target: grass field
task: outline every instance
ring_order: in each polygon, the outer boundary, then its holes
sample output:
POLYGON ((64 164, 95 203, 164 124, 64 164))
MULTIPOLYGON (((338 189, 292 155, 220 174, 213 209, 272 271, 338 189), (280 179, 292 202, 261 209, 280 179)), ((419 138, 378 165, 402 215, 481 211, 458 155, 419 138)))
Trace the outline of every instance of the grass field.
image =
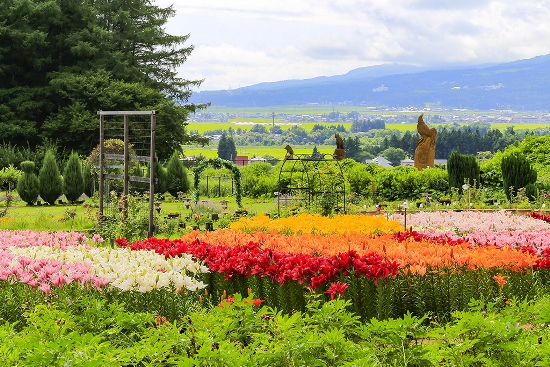
MULTIPOLYGON (((269 155, 283 160, 286 152, 283 146, 251 146, 241 147, 237 146, 237 153, 240 155, 245 155, 251 158, 257 156, 264 156, 269 155)), ((214 142, 209 145, 204 147, 192 146, 185 146, 184 153, 187 156, 196 156, 200 154, 208 158, 217 158, 217 143, 214 142)), ((293 149, 296 154, 311 154, 313 150, 313 146, 303 145, 301 146, 293 146, 293 149)), ((334 152, 335 146, 329 145, 317 145, 318 151, 322 154, 331 154, 334 152)))

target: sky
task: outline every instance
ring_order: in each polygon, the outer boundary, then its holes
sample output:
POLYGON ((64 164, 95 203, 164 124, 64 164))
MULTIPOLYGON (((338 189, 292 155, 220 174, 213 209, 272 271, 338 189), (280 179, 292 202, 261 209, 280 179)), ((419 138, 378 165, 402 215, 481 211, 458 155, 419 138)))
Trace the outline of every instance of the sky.
POLYGON ((164 8, 172 5, 177 14, 167 22, 166 31, 174 35, 190 35, 185 46, 193 45, 194 49, 190 56, 178 70, 178 76, 191 80, 205 79, 197 91, 234 89, 260 83, 325 76, 340 75, 357 68, 382 64, 395 63, 434 67, 477 65, 507 62, 550 54, 550 0, 324 0, 154 0, 154 5, 164 8))

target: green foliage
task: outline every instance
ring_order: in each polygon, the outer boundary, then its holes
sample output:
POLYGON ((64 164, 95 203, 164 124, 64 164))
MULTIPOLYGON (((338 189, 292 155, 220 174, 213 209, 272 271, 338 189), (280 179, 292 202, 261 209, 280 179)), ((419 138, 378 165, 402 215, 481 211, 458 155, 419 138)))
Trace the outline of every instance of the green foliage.
POLYGON ((69 202, 73 203, 80 198, 80 197, 84 192, 84 181, 82 173, 82 167, 80 159, 78 153, 73 153, 71 154, 63 172, 63 193, 66 197, 69 202))
POLYGON ((232 136, 228 137, 224 131, 218 143, 218 158, 229 161, 235 162, 237 154, 235 143, 232 136))
POLYGON ((136 196, 130 195, 126 197, 117 195, 116 193, 112 193, 110 199, 112 207, 110 211, 105 211, 103 218, 97 221, 96 227, 96 231, 105 239, 113 240, 117 238, 126 238, 129 242, 140 240, 147 238, 149 229, 149 198, 144 196, 136 196))
POLYGON ((82 163, 82 172, 83 186, 83 190, 84 194, 91 198, 93 195, 96 188, 96 184, 97 180, 94 176, 94 170, 92 166, 86 161, 82 163))
POLYGON ((3 320, 0 326, 0 358, 5 366, 94 366, 98 365, 113 366, 273 366, 277 367, 300 366, 396 366, 473 366, 518 367, 547 366, 550 362, 549 304, 547 295, 536 302, 522 302, 500 298, 493 301, 472 301, 467 310, 453 313, 450 321, 444 325, 428 315, 415 316, 408 313, 400 318, 382 320, 374 318, 362 323, 349 309, 350 302, 339 298, 328 302, 319 302, 319 295, 309 297, 305 310, 288 313, 262 305, 266 302, 250 294, 247 298, 237 294, 224 297, 219 304, 210 302, 210 296, 205 295, 202 303, 192 302, 194 298, 163 290, 147 296, 80 288, 75 283, 54 290, 51 296, 31 290, 29 286, 15 283, 0 289, 0 317, 9 316, 12 321, 3 320), (157 308, 162 301, 179 308, 177 317, 167 317, 170 308, 157 308), (17 300, 26 300, 23 307, 17 300))
POLYGON ((52 206, 62 193, 62 179, 56 161, 54 153, 51 151, 47 151, 38 177, 39 181, 39 189, 40 195, 43 200, 52 206))
POLYGON ((23 174, 19 177, 17 185, 17 191, 22 200, 26 202, 29 205, 33 205, 36 201, 39 195, 39 180, 34 171, 35 164, 31 161, 25 161, 21 163, 21 169, 23 170, 23 174))
POLYGON ((178 192, 182 192, 185 193, 189 191, 189 183, 186 170, 183 164, 180 160, 178 152, 174 152, 171 157, 167 164, 166 171, 166 189, 173 197, 178 197, 178 192))
POLYGON ((3 190, 9 190, 9 189, 13 190, 16 186, 19 180, 23 173, 22 171, 16 168, 12 165, 8 165, 10 166, 0 169, 0 188, 3 190))
MULTIPOLYGON (((160 194, 161 195, 168 191, 168 179, 167 172, 166 168, 161 165, 160 163, 156 162, 154 164, 154 170, 155 180, 156 178, 154 189, 156 194, 160 194)), ((189 185, 188 181, 186 176, 187 184, 188 185, 189 185)))
POLYGON ((502 160, 501 167, 505 192, 509 201, 516 196, 517 196, 518 190, 525 187, 526 185, 535 183, 537 179, 537 172, 532 168, 530 163, 522 153, 514 152, 503 157, 502 160))
POLYGON ((194 175, 193 196, 194 202, 197 203, 199 198, 199 187, 200 175, 206 167, 210 166, 217 169, 224 168, 231 170, 233 177, 235 185, 235 190, 236 202, 239 208, 242 208, 242 187, 241 172, 237 166, 233 162, 225 160, 218 158, 213 159, 206 159, 201 161, 198 166, 193 168, 194 175))
POLYGON ((96 111, 101 110, 156 110, 158 114, 157 137, 158 152, 160 159, 167 159, 180 144, 193 140, 185 131, 187 115, 201 106, 186 104, 193 86, 198 86, 202 82, 185 80, 177 76, 176 69, 182 65, 193 50, 193 46, 184 46, 190 35, 174 36, 166 33, 165 24, 176 13, 172 7, 161 8, 143 0, 136 0, 129 3, 104 1, 86 2, 40 1, 26 1, 0 5, 0 12, 3 16, 0 29, 4 41, 0 53, 3 66, 0 71, 3 88, 0 94, 0 140, 11 142, 19 147, 29 142, 32 147, 48 138, 56 138, 63 147, 85 154, 98 142, 96 111))
POLYGON ((402 160, 406 158, 406 152, 402 149, 401 148, 389 147, 379 153, 379 155, 385 158, 392 163, 393 166, 396 167, 400 165, 401 161, 402 160))
POLYGON ((475 156, 461 154, 457 151, 453 151, 449 157, 447 164, 448 179, 450 188, 458 188, 459 192, 462 192, 462 186, 466 183, 470 185, 478 185, 480 181, 480 170, 479 165, 475 156))
POLYGON ((245 166, 240 167, 242 178, 243 195, 249 197, 256 198, 265 196, 271 198, 277 186, 276 177, 276 172, 270 163, 262 162, 256 162, 245 166))

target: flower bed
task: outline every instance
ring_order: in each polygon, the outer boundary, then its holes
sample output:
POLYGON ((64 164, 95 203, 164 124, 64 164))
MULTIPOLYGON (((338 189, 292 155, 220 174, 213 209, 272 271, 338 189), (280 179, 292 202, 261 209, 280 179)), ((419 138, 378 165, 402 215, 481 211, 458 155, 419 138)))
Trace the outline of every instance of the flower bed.
MULTIPOLYGON (((490 244, 477 245, 439 225, 437 234, 413 232, 390 233, 403 226, 395 221, 388 221, 383 217, 360 217, 366 222, 361 225, 347 226, 337 224, 358 220, 357 216, 340 216, 333 218, 310 216, 294 221, 288 219, 271 220, 262 216, 249 219, 242 219, 227 230, 202 233, 195 231, 178 240, 150 239, 129 244, 119 239, 119 244, 138 250, 153 250, 168 257, 188 253, 205 262, 213 272, 209 282, 209 289, 215 300, 219 300, 223 291, 244 293, 248 288, 271 305, 289 312, 304 308, 304 294, 308 292, 326 293, 328 298, 340 293, 352 301, 354 310, 362 316, 383 318, 400 316, 409 311, 419 314, 431 312, 445 318, 452 310, 465 309, 472 298, 491 299, 499 296, 525 298, 534 297, 540 286, 545 286, 541 276, 546 270, 544 253, 539 253, 525 246, 498 246, 490 244), (293 227, 295 221, 305 224, 293 227), (331 229, 320 233, 323 226, 331 229)), ((545 230, 545 224, 539 221, 531 223, 532 229, 545 230)), ((521 221, 510 218, 518 227, 521 221)), ((504 223, 505 228, 512 228, 509 223, 504 223)), ((503 217, 497 215, 497 219, 503 222, 503 217)))

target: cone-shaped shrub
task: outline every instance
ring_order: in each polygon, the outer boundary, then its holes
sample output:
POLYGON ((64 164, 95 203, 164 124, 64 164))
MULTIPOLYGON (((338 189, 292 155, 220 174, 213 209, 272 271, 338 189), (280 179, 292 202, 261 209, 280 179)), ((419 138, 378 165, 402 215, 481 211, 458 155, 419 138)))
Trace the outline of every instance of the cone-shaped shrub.
POLYGON ((512 152, 510 155, 503 157, 501 165, 502 174, 504 187, 506 195, 509 200, 517 195, 518 190, 525 187, 529 184, 534 184, 537 179, 537 174, 536 170, 532 169, 530 163, 522 153, 518 152, 512 152))
POLYGON ((21 199, 29 205, 33 205, 36 201, 38 197, 39 193, 39 180, 35 173, 34 174, 35 163, 31 161, 24 161, 20 164, 23 173, 18 180, 17 185, 17 191, 21 199))
POLYGON ((155 193, 160 194, 164 194, 167 190, 167 172, 165 168, 158 162, 155 162, 154 171, 155 179, 155 193))
POLYGON ((83 188, 83 193, 89 197, 93 197, 94 185, 94 175, 92 171, 92 166, 86 162, 85 161, 82 165, 83 188))
POLYGON ((82 172, 81 162, 79 157, 77 153, 73 152, 70 156, 68 161, 63 172, 63 193, 66 197, 69 202, 74 203, 83 194, 84 190, 84 184, 82 172))
POLYGON ((39 182, 39 193, 43 200, 52 206, 62 193, 62 179, 60 175, 59 169, 52 151, 47 151, 44 158, 43 164, 38 176, 39 182))
POLYGON ((462 193, 462 187, 466 182, 470 185, 479 185, 480 168, 476 158, 472 155, 464 155, 454 150, 450 155, 447 162, 448 180, 450 188, 454 187, 459 189, 462 193))
POLYGON ((174 152, 167 164, 166 171, 166 189, 172 196, 177 197, 177 194, 179 191, 184 192, 189 192, 189 182, 186 170, 183 164, 179 159, 179 156, 177 152, 174 152))

